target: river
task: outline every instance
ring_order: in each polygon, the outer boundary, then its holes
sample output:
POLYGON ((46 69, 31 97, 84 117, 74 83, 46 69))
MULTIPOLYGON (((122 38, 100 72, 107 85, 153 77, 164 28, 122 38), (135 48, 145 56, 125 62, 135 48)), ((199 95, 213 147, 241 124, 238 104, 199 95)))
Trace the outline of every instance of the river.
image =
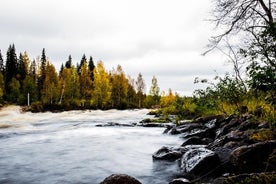
POLYGON ((141 120, 148 117, 146 109, 140 110, 112 110, 102 111, 98 110, 94 111, 72 111, 57 113, 21 113, 19 107, 15 106, 11 106, 0 110, 0 142, 0 183, 14 183, 43 184, 67 183, 98 184, 106 177, 114 173, 121 173, 130 175, 136 178, 144 184, 161 184, 168 183, 172 177, 179 172, 176 163, 157 161, 152 161, 152 154, 162 146, 179 146, 182 142, 178 137, 162 134, 165 128, 152 128, 119 126, 113 127, 101 127, 95 126, 110 123, 128 124, 137 123, 141 120))

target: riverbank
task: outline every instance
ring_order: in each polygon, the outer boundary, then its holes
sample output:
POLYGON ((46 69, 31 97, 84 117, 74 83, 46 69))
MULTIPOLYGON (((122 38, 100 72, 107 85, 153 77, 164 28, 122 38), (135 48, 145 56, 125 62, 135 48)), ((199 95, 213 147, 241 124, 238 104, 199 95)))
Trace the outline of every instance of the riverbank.
POLYGON ((178 177, 172 180, 170 184, 199 183, 233 184, 236 183, 276 183, 276 133, 267 122, 260 122, 256 116, 248 114, 243 115, 237 116, 232 115, 228 117, 220 116, 215 116, 203 118, 199 118, 191 122, 187 122, 182 124, 169 126, 164 132, 166 134, 177 135, 183 138, 183 143, 178 147, 165 146, 153 153, 153 162, 172 162, 176 165, 178 165, 181 172, 178 177))

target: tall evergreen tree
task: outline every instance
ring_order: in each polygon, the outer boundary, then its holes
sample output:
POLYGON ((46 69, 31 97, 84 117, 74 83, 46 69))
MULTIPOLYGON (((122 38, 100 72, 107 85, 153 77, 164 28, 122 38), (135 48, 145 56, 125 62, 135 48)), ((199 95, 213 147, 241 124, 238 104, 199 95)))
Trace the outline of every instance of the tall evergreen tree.
POLYGON ((10 83, 13 77, 16 77, 17 71, 17 66, 18 66, 16 53, 14 44, 12 45, 10 45, 7 51, 6 67, 5 74, 5 88, 7 93, 11 92, 10 91, 9 83, 10 83))
POLYGON ((71 55, 69 55, 68 60, 67 62, 66 60, 65 67, 69 69, 70 68, 72 67, 72 59, 71 55))
POLYGON ((90 72, 90 77, 93 82, 94 80, 94 72, 93 72, 95 67, 94 62, 92 56, 90 56, 89 60, 89 64, 88 64, 90 72))
POLYGON ((43 48, 42 53, 41 59, 40 62, 41 60, 40 71, 40 75, 38 79, 38 85, 39 99, 41 98, 41 94, 44 84, 46 76, 46 67, 47 61, 46 59, 45 48, 43 48))
POLYGON ((2 74, 3 76, 5 71, 4 65, 4 62, 1 51, 0 49, 0 71, 2 74))
POLYGON ((28 71, 28 63, 26 63, 27 61, 26 62, 22 53, 20 53, 18 63, 18 72, 19 76, 18 77, 21 84, 22 84, 22 83, 26 76, 28 72, 27 69, 28 71))

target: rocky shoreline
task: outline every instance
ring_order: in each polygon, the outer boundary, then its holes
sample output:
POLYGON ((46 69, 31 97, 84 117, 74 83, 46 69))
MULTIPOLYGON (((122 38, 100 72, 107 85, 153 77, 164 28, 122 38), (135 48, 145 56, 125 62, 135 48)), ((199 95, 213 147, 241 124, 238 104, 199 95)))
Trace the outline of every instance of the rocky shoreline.
MULTIPOLYGON (((206 183, 222 184, 247 183, 276 183, 276 133, 270 128, 268 123, 258 121, 254 115, 244 114, 246 115, 225 117, 223 116, 214 116, 203 118, 199 118, 193 121, 177 124, 168 123, 164 124, 147 120, 145 120, 139 123, 140 126, 151 127, 155 126, 157 127, 166 126, 165 134, 177 135, 183 138, 183 144, 177 147, 170 147, 164 146, 155 152, 152 156, 154 162, 172 162, 180 168, 181 173, 168 184, 206 183)), ((133 182, 124 182, 130 184, 133 182)))

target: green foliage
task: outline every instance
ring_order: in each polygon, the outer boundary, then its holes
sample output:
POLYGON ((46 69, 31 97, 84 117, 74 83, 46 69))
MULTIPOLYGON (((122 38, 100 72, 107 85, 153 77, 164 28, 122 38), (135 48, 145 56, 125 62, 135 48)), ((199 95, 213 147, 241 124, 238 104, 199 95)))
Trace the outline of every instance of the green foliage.
POLYGON ((19 81, 15 78, 12 78, 12 79, 9 84, 9 90, 10 90, 9 94, 5 94, 7 95, 7 99, 11 102, 14 103, 18 103, 19 98, 20 94, 20 85, 19 81))

